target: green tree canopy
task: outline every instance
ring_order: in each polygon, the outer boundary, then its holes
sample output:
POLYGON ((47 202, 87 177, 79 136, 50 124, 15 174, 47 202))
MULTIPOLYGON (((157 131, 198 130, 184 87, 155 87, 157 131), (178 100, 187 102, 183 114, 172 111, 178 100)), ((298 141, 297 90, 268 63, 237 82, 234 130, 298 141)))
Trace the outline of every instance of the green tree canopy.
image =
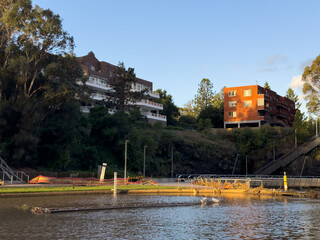
POLYGON ((299 103, 299 99, 298 94, 297 96, 292 88, 288 88, 288 89, 286 93, 286 97, 291 100, 294 101, 295 105, 296 110, 297 109, 300 109, 301 105, 300 101, 299 103))
MULTIPOLYGON (((72 52, 74 46, 73 39, 67 32, 63 30, 60 17, 49 10, 44 10, 37 6, 33 7, 30 0, 5 0, 0 2, 0 129, 0 144, 1 154, 14 166, 33 165, 37 158, 37 146, 42 141, 41 126, 57 111, 62 114, 69 111, 65 104, 75 102, 83 96, 84 83, 81 87, 78 83, 86 81, 82 77, 82 72, 72 52)), ((61 158, 68 159, 66 145, 59 149, 61 158)), ((79 113, 79 107, 76 108, 79 113)))
POLYGON ((169 94, 168 95, 166 90, 157 89, 155 92, 159 94, 160 98, 158 102, 163 104, 163 110, 159 112, 167 117, 167 125, 175 125, 177 124, 177 120, 180 114, 178 107, 174 104, 172 97, 173 96, 169 94))
POLYGON ((194 110, 197 116, 198 116, 202 109, 203 109, 209 106, 214 100, 214 98, 213 85, 209 79, 203 78, 205 79, 202 79, 198 86, 198 90, 196 96, 195 94, 194 103, 194 110))
POLYGON ((318 115, 320 112, 320 54, 312 63, 312 65, 305 68, 302 76, 302 80, 304 83, 303 88, 303 92, 305 96, 305 100, 307 101, 306 107, 310 113, 318 115))
POLYGON ((130 68, 126 69, 124 63, 120 62, 114 71, 114 81, 112 87, 114 89, 114 93, 111 99, 110 99, 113 104, 115 104, 118 111, 123 112, 128 109, 133 107, 132 103, 134 103, 142 99, 144 94, 146 90, 140 92, 134 91, 132 91, 133 85, 137 82, 135 73, 134 72, 134 68, 130 68))
POLYGON ((264 87, 264 88, 272 90, 271 89, 271 88, 268 82, 265 82, 264 87))

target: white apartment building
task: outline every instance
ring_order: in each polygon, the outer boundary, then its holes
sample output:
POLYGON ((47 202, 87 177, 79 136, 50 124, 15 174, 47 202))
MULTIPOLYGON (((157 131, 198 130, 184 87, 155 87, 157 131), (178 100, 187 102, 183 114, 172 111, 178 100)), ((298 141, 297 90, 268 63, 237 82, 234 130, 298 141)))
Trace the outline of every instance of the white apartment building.
MULTIPOLYGON (((116 66, 109 63, 103 61, 99 61, 95 56, 92 51, 85 56, 77 58, 83 71, 84 75, 88 76, 88 80, 85 84, 93 90, 91 97, 93 100, 100 101, 107 100, 112 93, 114 91, 112 87, 113 79, 113 72, 116 66)), ((145 96, 141 101, 134 103, 140 110, 141 114, 147 118, 148 122, 152 124, 156 122, 161 122, 165 127, 167 122, 166 116, 159 114, 159 111, 163 110, 163 105, 152 101, 152 99, 160 98, 158 94, 152 91, 152 82, 148 81, 139 78, 135 78, 137 79, 136 83, 132 85, 132 91, 141 91, 147 89, 147 92, 145 96)), ((82 106, 82 112, 89 113, 91 106, 82 106)), ((117 110, 113 108, 109 108, 109 113, 112 114, 117 110)))

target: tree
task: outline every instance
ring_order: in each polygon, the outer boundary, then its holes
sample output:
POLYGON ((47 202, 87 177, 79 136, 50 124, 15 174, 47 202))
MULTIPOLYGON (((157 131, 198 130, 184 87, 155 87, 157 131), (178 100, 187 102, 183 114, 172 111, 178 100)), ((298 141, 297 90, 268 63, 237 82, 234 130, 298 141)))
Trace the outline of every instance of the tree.
MULTIPOLYGON (((0 138, 2 154, 12 166, 33 166, 37 160, 37 147, 42 138, 40 132, 42 124, 58 110, 62 111, 63 105, 81 98, 80 86, 76 82, 83 81, 82 72, 72 52, 74 46, 72 37, 62 29, 60 17, 49 10, 43 10, 37 6, 33 7, 30 0, 6 0, 0 2, 0 138)), ((67 150, 59 156, 64 159, 68 158, 67 150)))
POLYGON ((271 88, 268 82, 265 82, 264 87, 265 88, 271 90, 271 88))
POLYGON ((37 6, 33 8, 30 0, 20 1, 22 0, 8 0, 0 2, 0 19, 1 23, 0 27, 1 37, 0 45, 3 50, 1 63, 2 69, 15 69, 17 82, 15 92, 22 91, 26 99, 30 98, 44 87, 48 82, 36 82, 46 63, 46 58, 50 53, 59 54, 63 54, 68 50, 72 52, 74 46, 73 39, 68 33, 62 30, 61 20, 59 15, 54 15, 51 10, 44 10, 37 6))
POLYGON ((184 105, 180 110, 180 115, 183 116, 189 116, 196 117, 194 102, 191 100, 189 101, 185 104, 184 105))
POLYGON ((225 86, 219 91, 221 92, 219 92, 214 95, 213 104, 214 107, 219 109, 222 110, 222 114, 224 110, 224 90, 225 86))
POLYGON ((134 91, 130 91, 132 90, 132 86, 137 82, 136 77, 134 72, 134 68, 130 68, 126 69, 124 63, 120 62, 114 71, 114 82, 112 88, 114 89, 114 93, 111 99, 111 103, 115 105, 118 111, 123 112, 128 109, 133 107, 132 103, 134 103, 142 99, 144 94, 147 90, 144 90, 140 92, 134 91))
POLYGON ((179 116, 180 115, 178 107, 174 104, 172 97, 173 96, 169 94, 168 95, 166 90, 157 89, 155 92, 159 94, 160 98, 158 102, 163 104, 163 110, 160 111, 160 114, 162 114, 166 116, 167 118, 167 125, 176 125, 177 123, 177 119, 179 116))
POLYGON ((198 121, 201 119, 210 119, 212 127, 218 128, 222 128, 223 126, 224 121, 223 110, 223 108, 221 112, 221 109, 213 106, 214 105, 209 105, 209 106, 205 108, 200 112, 198 117, 198 121))
POLYGON ((317 116, 320 112, 320 54, 312 63, 312 65, 305 68, 302 77, 302 81, 304 82, 303 89, 303 94, 305 95, 305 99, 307 102, 306 106, 308 110, 311 114, 316 114, 317 116))
POLYGON ((298 95, 295 94, 293 89, 292 88, 288 88, 287 92, 286 93, 286 97, 291 100, 294 101, 295 105, 296 110, 297 109, 300 109, 301 105, 300 101, 299 103, 299 99, 298 95))
POLYGON ((203 78, 205 79, 202 79, 198 86, 198 90, 196 96, 195 94, 194 103, 194 110, 196 115, 198 116, 202 109, 203 109, 209 106, 214 100, 214 98, 213 85, 209 79, 203 78))

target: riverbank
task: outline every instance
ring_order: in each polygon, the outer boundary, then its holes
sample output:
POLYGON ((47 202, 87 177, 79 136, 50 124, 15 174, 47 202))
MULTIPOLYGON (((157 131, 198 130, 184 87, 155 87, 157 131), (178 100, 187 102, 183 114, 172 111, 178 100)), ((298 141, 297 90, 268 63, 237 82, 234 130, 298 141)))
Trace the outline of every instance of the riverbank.
MULTIPOLYGON (((141 195, 145 194, 164 195, 170 194, 171 195, 202 195, 206 196, 210 195, 229 194, 245 194, 260 195, 283 196, 294 197, 315 198, 320 199, 320 191, 298 191, 294 190, 284 191, 280 189, 251 188, 249 189, 218 189, 186 183, 162 183, 158 185, 122 185, 117 187, 117 194, 130 194, 141 195)), ((0 187, 0 198, 24 197, 37 196, 52 196, 75 195, 83 195, 106 194, 114 194, 113 186, 109 185, 105 186, 87 186, 57 185, 45 185, 41 184, 33 185, 7 185, 0 187)))

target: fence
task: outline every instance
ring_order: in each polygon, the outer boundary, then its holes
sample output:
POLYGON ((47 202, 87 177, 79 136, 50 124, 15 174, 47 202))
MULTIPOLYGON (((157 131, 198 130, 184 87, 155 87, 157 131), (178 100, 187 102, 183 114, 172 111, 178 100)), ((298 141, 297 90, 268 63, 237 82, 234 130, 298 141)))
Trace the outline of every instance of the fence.
MULTIPOLYGON (((275 176, 267 175, 229 175, 207 174, 180 174, 175 177, 179 180, 177 181, 182 181, 194 183, 196 179, 203 179, 209 181, 212 179, 217 181, 218 180, 228 180, 232 181, 237 180, 245 181, 246 179, 250 179, 250 187, 257 187, 262 186, 266 188, 283 188, 283 175, 273 175, 275 176)), ((320 176, 310 176, 306 177, 306 176, 302 177, 298 176, 287 176, 287 180, 288 188, 320 188, 320 176)))

